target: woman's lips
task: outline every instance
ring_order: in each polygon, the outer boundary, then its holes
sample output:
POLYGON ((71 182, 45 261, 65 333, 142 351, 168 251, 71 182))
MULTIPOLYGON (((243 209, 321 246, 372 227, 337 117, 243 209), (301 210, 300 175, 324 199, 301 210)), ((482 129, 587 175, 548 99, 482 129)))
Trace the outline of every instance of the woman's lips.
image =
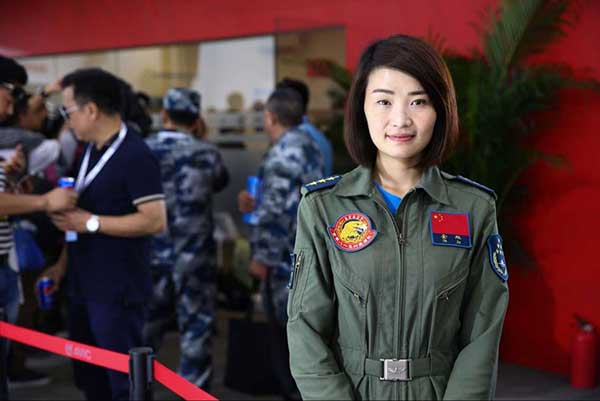
POLYGON ((386 134, 386 139, 387 139, 393 142, 397 142, 402 143, 411 141, 417 135, 411 134, 404 134, 392 135, 386 134))

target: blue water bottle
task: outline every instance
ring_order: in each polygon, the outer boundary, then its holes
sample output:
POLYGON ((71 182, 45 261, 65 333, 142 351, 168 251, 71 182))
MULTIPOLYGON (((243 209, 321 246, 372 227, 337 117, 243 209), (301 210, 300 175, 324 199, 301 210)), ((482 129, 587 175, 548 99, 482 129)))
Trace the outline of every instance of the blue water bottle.
MULTIPOLYGON (((255 208, 258 206, 260 198, 260 193, 261 179, 256 176, 247 176, 247 190, 252 197, 254 198, 255 202, 255 208)), ((252 225, 256 225, 257 221, 257 216, 255 211, 248 213, 243 214, 243 221, 247 224, 252 225)))
MULTIPOLYGON (((73 189, 75 185, 75 179, 72 177, 61 177, 58 182, 59 188, 73 189)), ((76 231, 66 231, 65 234, 65 241, 68 242, 73 242, 77 241, 78 236, 76 231)))

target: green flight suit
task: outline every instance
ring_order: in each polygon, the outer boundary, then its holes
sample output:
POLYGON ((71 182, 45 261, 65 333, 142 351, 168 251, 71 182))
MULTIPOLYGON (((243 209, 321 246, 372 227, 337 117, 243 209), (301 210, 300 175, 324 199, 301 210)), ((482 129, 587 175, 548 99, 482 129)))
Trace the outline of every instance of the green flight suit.
MULTIPOLYGON (((507 273, 496 222, 495 193, 479 184, 441 172, 436 166, 426 169, 418 186, 407 193, 394 217, 373 182, 371 168, 359 167, 339 178, 331 178, 305 187, 299 209, 294 268, 288 304, 288 337, 292 373, 304 399, 492 399, 495 391, 499 342, 508 301, 507 273), (333 234, 341 216, 354 216, 353 212, 369 217, 371 235, 356 245, 358 249, 344 249, 333 234), (436 213, 440 216, 464 218, 469 234, 454 241, 438 232, 435 241, 431 221, 436 213), (387 369, 390 374, 400 374, 402 380, 380 380, 384 367, 381 359, 412 359, 412 362, 391 362, 387 369)), ((358 240, 347 233, 336 231, 350 242, 358 240)), ((366 235, 361 221, 356 235, 366 235)))

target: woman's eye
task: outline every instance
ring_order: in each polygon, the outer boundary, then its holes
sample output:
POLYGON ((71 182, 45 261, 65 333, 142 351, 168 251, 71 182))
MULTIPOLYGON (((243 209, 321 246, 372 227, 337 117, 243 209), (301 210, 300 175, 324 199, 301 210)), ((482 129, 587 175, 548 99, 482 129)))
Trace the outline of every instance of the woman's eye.
POLYGON ((388 100, 382 99, 380 100, 378 100, 377 103, 379 105, 387 106, 391 104, 388 100))
POLYGON ((427 99, 419 98, 421 99, 416 99, 411 102, 411 105, 415 105, 419 106, 420 105, 424 105, 428 104, 428 103, 427 99))

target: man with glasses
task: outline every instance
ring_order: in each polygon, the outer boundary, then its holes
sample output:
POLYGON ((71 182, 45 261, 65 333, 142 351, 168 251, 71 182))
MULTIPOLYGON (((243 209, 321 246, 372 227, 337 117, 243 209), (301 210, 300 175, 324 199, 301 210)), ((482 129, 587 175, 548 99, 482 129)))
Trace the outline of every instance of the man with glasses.
MULTIPOLYGON (((43 273, 59 283, 67 274, 68 316, 68 329, 72 340, 123 353, 142 344, 142 331, 146 306, 152 292, 149 264, 150 236, 162 232, 166 226, 166 213, 158 161, 136 131, 122 121, 120 114, 123 100, 118 77, 97 68, 76 70, 62 79, 63 113, 69 126, 78 139, 88 143, 78 169, 75 190, 79 193, 78 208, 52 215, 53 223, 62 230, 78 233, 65 247, 58 262, 43 273)), ((129 394, 128 376, 122 373, 74 361, 75 382, 88 399, 127 399, 129 394)))
POLYGON ((74 105, 68 108, 63 105, 60 105, 58 109, 61 115, 65 121, 69 120, 69 118, 70 114, 78 110, 79 110, 79 105, 74 105))

